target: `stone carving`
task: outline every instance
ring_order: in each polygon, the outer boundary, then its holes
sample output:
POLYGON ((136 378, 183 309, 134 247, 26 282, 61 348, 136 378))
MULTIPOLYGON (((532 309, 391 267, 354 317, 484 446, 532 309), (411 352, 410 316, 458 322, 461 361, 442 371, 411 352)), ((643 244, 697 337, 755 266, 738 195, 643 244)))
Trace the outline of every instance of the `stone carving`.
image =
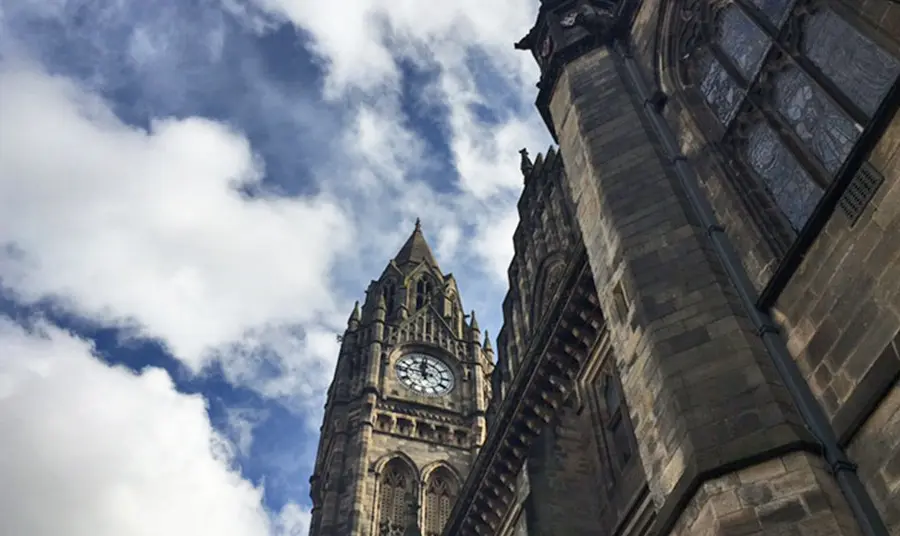
POLYGON ((611 27, 615 20, 616 4, 609 0, 594 0, 582 4, 562 17, 560 24, 565 28, 571 28, 580 26, 593 33, 602 33, 608 31, 611 27))

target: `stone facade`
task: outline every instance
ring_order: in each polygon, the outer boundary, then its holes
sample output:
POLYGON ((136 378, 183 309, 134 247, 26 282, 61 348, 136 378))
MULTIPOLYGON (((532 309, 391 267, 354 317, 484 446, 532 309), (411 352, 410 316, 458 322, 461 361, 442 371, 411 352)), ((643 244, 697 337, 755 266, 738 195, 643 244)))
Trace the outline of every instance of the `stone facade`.
POLYGON ((623 534, 900 534, 900 159, 900 121, 893 119, 900 100, 900 4, 887 0, 543 0, 535 26, 516 46, 532 53, 542 69, 536 105, 559 146, 533 164, 523 160, 526 182, 520 206, 520 236, 551 214, 535 192, 560 182, 577 240, 568 248, 517 239, 500 338, 488 437, 472 469, 444 534, 618 535, 623 534), (539 266, 538 246, 574 260, 559 284, 532 283, 522 267, 539 266), (529 316, 539 302, 543 317, 529 316))
POLYGON ((493 369, 493 349, 483 341, 474 312, 466 316, 453 275, 442 274, 417 221, 414 232, 378 280, 371 283, 363 306, 354 308, 344 335, 333 381, 329 389, 315 470, 310 482, 313 502, 311 536, 403 536, 411 530, 417 535, 438 535, 484 437, 486 408, 491 395, 489 379, 493 369), (401 373, 396 366, 399 359, 413 355, 426 355, 447 366, 453 384, 448 393, 436 396, 426 372, 401 373), (401 375, 420 383, 411 386, 401 381, 401 375))
MULTIPOLYGON (((397 450, 412 451, 410 465, 447 459, 465 480, 443 532, 446 536, 713 535, 747 534, 900 536, 900 120, 894 119, 900 100, 900 4, 891 0, 542 0, 535 26, 515 47, 531 52, 542 69, 536 106, 559 146, 532 160, 522 151, 523 188, 495 365, 488 385, 469 391, 487 415, 441 406, 441 415, 456 415, 453 430, 471 429, 473 444, 435 441, 383 431, 360 459, 359 441, 323 447, 320 457, 347 451, 343 458, 377 464, 397 450)), ((477 337, 462 335, 471 352, 458 360, 485 374, 490 369, 477 337)), ((346 419, 378 407, 378 397, 400 395, 384 380, 346 419)), ((371 519, 377 484, 364 484, 354 500, 371 519)))

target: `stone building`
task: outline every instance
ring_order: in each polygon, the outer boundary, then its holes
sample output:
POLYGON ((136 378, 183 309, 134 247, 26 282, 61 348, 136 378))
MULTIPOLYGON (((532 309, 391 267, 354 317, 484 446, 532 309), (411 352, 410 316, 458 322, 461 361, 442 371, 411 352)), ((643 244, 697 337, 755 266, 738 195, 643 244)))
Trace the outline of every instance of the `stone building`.
POLYGON ((343 335, 333 383, 329 388, 314 474, 310 480, 313 505, 310 535, 439 536, 486 433, 486 410, 490 397, 490 380, 495 356, 485 333, 483 339, 474 313, 465 315, 454 276, 442 273, 417 222, 414 231, 378 280, 370 283, 362 309, 357 303, 343 335))
MULTIPOLYGON (((534 27, 515 46, 531 53, 541 67, 536 106, 559 147, 531 160, 523 151, 524 188, 497 353, 486 410, 487 433, 475 457, 453 467, 466 477, 442 532, 447 536, 510 535, 520 536, 764 534, 809 535, 900 535, 900 127, 895 117, 900 97, 900 3, 889 0, 542 0, 534 27)), ((406 517, 409 534, 416 533, 418 516, 406 517)), ((326 534, 381 534, 371 531, 326 534)))

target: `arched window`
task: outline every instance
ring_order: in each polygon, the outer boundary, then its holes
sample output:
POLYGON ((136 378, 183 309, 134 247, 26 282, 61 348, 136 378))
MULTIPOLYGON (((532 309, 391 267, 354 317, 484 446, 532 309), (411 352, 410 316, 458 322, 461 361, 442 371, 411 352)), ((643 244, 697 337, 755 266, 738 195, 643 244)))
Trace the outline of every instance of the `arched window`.
POLYGON ((415 485, 414 474, 407 464, 399 458, 395 458, 387 463, 381 473, 379 485, 379 515, 378 532, 379 536, 403 536, 407 527, 412 521, 412 509, 415 499, 415 485))
POLYGON ((431 281, 426 277, 422 276, 417 282, 416 287, 416 310, 417 310, 424 306, 427 302, 433 289, 431 281))
POLYGON ((709 142, 723 151, 738 180, 744 182, 745 202, 759 205, 751 213, 772 215, 757 223, 771 227, 773 215, 782 235, 791 240, 802 229, 884 101, 900 74, 900 62, 895 45, 853 16, 841 0, 682 0, 676 46, 672 49, 679 66, 679 80, 687 91, 695 119, 709 142))
POLYGON ((395 299, 396 291, 396 287, 393 282, 388 281, 383 287, 382 290, 384 299, 386 306, 386 314, 391 315, 394 311, 395 299))
POLYGON ((440 536, 444 526, 448 520, 459 490, 459 484, 456 478, 450 470, 444 467, 438 467, 430 473, 426 485, 424 508, 424 536, 440 536))

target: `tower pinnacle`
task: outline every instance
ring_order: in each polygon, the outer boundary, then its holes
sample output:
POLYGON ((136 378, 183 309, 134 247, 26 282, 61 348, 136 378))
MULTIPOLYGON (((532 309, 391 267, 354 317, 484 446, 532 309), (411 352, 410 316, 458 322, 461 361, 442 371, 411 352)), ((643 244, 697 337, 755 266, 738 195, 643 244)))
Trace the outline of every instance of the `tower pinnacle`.
POLYGON ((422 232, 421 224, 421 220, 417 217, 414 229, 412 233, 395 257, 394 262, 399 266, 409 263, 417 263, 426 262, 432 266, 437 267, 437 262, 422 232))

